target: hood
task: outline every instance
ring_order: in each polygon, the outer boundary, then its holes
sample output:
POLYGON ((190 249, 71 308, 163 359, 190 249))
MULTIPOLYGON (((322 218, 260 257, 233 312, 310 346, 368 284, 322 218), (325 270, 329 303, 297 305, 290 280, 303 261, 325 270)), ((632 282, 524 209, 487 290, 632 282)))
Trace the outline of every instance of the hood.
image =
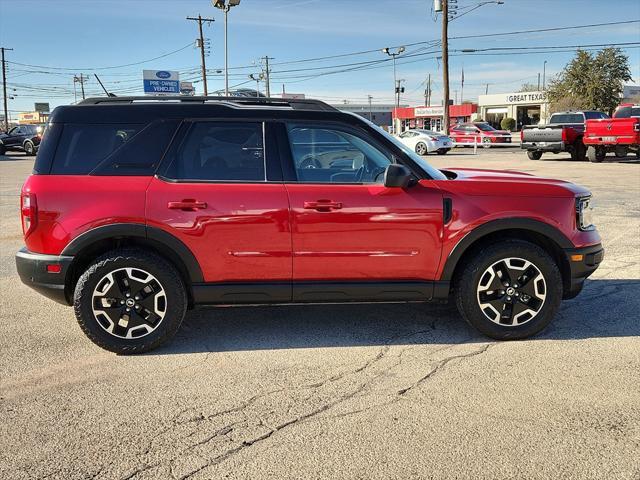
POLYGON ((442 171, 450 178, 454 178, 450 181, 457 184, 456 190, 464 189, 467 194, 474 195, 538 196, 573 197, 580 195, 586 195, 590 193, 588 189, 579 185, 562 180, 535 176, 526 172, 479 169, 457 168, 449 168, 442 171))

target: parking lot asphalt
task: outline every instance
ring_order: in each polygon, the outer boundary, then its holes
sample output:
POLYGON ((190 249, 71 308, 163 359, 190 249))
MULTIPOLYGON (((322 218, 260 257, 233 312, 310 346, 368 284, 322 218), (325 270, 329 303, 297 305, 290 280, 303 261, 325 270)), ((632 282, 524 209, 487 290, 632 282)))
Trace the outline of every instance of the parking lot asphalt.
POLYGON ((516 170, 575 181, 592 189, 596 204, 595 218, 606 249, 605 260, 578 298, 564 302, 556 321, 537 338, 515 342, 495 342, 472 331, 449 305, 401 304, 249 307, 199 309, 189 312, 178 337, 171 344, 149 354, 126 357, 103 352, 82 335, 71 309, 55 304, 19 283, 13 257, 22 244, 18 212, 19 189, 34 161, 17 153, 0 159, 0 478, 120 479, 407 478, 542 478, 639 479, 640 471, 640 164, 634 157, 597 164, 573 162, 561 154, 530 162, 520 150, 481 150, 477 156, 465 149, 427 158, 437 166, 463 166, 516 170))

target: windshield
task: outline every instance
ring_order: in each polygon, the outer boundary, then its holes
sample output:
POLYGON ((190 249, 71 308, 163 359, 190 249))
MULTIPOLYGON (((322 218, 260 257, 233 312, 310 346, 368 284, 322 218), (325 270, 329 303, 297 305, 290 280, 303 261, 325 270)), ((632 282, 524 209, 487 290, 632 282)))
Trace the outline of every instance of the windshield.
POLYGON ((387 139, 395 145, 405 153, 429 175, 433 180, 447 180, 447 177, 439 170, 433 167, 414 151, 406 146, 398 139, 367 119, 351 112, 344 112, 356 117, 378 131, 387 139))
POLYGON ((474 125, 477 126, 480 130, 485 131, 492 131, 497 130, 490 125, 485 123, 478 123, 474 125))

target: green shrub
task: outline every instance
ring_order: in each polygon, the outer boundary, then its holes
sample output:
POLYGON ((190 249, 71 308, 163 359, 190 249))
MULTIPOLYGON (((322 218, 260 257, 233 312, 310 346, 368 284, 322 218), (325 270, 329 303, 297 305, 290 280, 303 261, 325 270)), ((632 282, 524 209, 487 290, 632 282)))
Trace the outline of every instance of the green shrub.
POLYGON ((514 131, 516 127, 516 120, 512 118, 508 117, 506 117, 502 119, 501 123, 501 127, 503 130, 514 131))

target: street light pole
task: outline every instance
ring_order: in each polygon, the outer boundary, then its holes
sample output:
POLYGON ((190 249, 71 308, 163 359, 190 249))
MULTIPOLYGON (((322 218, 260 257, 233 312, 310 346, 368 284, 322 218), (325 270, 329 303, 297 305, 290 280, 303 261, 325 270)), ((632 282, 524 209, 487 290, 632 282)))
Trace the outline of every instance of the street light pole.
POLYGON ((543 73, 542 90, 545 91, 546 89, 546 68, 547 60, 545 60, 543 64, 543 73))
POLYGON ((448 6, 449 0, 442 0, 442 49, 443 71, 443 101, 444 105, 443 114, 443 134, 448 135, 450 130, 449 128, 450 124, 449 115, 449 99, 450 95, 449 86, 449 73, 448 38, 449 9, 448 6))
POLYGON ((224 14, 224 33, 225 65, 225 96, 229 96, 229 76, 228 69, 229 71, 228 62, 228 13, 231 8, 240 4, 240 0, 229 0, 225 5, 225 0, 212 0, 213 7, 223 10, 224 14))
MULTIPOLYGON (((396 57, 400 55, 405 51, 405 47, 401 46, 394 52, 388 47, 382 49, 382 52, 392 57, 393 67, 394 89, 394 101, 396 111, 399 107, 400 93, 399 83, 397 79, 396 68, 396 57)), ((394 132, 396 131, 395 124, 393 127, 394 132)))

